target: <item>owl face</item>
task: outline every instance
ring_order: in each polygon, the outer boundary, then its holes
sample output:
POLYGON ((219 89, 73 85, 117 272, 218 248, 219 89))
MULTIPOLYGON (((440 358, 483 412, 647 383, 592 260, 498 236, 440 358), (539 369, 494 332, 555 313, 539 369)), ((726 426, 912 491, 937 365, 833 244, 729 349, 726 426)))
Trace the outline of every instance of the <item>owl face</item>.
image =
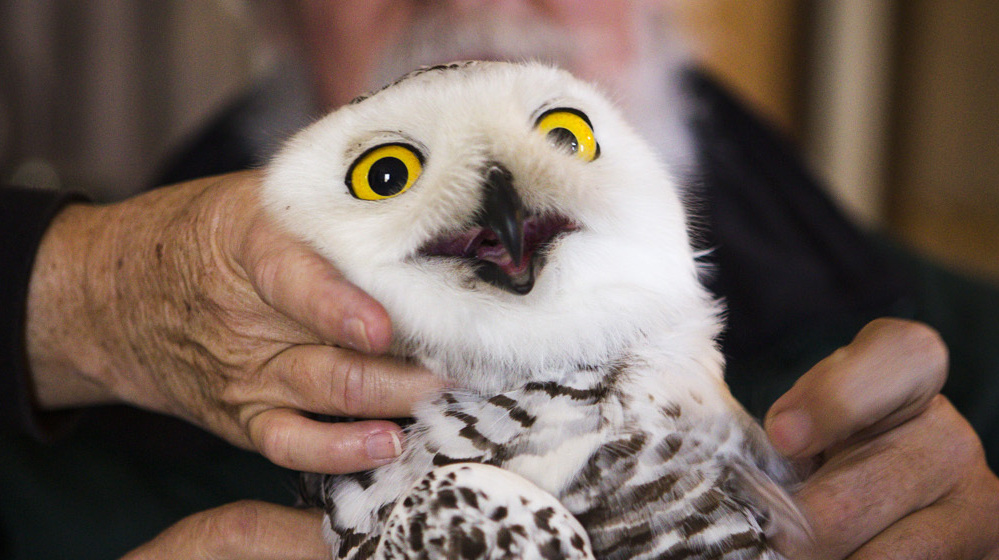
POLYGON ((606 360, 651 329, 668 329, 705 305, 675 184, 651 152, 600 93, 564 72, 538 64, 468 62, 422 70, 330 114, 293 138, 270 165, 263 195, 270 211, 282 224, 333 262, 349 279, 379 300, 392 316, 398 353, 416 357, 450 381, 484 389, 503 389, 561 368, 606 360))

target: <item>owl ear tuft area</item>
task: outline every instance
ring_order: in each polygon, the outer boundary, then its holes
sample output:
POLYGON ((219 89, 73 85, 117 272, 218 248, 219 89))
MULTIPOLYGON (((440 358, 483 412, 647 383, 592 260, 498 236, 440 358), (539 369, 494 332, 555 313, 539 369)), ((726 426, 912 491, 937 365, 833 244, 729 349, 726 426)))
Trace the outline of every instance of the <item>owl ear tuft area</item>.
POLYGON ((370 201, 383 200, 400 195, 411 187, 421 174, 424 161, 422 154, 411 145, 400 143, 390 143, 376 146, 364 152, 351 165, 344 181, 350 193, 357 199, 370 201))

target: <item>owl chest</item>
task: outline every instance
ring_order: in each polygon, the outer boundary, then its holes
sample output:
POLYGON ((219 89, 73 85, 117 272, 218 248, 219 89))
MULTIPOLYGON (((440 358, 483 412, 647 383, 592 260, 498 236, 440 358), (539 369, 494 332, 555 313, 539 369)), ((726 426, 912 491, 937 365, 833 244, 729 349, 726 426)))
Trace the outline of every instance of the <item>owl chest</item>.
MULTIPOLYGON (((600 387, 576 388, 553 384, 530 384, 523 389, 486 398, 450 392, 417 412, 417 422, 407 441, 407 451, 401 459, 375 472, 372 485, 344 479, 331 497, 330 528, 347 552, 354 549, 350 544, 362 537, 374 544, 389 513, 405 492, 435 468, 456 463, 482 463, 495 465, 522 477, 561 502, 588 532, 598 557, 618 557, 607 552, 620 549, 644 534, 643 549, 666 550, 683 541, 682 531, 664 522, 653 533, 640 519, 698 520, 690 527, 706 527, 732 514, 720 489, 724 472, 717 459, 720 447, 739 439, 733 430, 709 434, 692 428, 686 418, 692 412, 675 403, 664 403, 648 394, 607 390, 600 387)), ((501 485, 481 490, 503 493, 510 490, 501 485)), ((739 514, 739 528, 747 521, 739 514)))
POLYGON ((664 429, 663 422, 651 422, 644 427, 641 411, 636 411, 629 397, 604 390, 575 389, 555 384, 545 386, 531 385, 522 390, 473 402, 444 397, 444 405, 422 420, 426 427, 422 445, 432 466, 469 461, 496 465, 522 476, 554 496, 563 496, 583 477, 592 476, 604 456, 627 454, 637 463, 644 441, 652 439, 648 430, 660 432, 664 429))

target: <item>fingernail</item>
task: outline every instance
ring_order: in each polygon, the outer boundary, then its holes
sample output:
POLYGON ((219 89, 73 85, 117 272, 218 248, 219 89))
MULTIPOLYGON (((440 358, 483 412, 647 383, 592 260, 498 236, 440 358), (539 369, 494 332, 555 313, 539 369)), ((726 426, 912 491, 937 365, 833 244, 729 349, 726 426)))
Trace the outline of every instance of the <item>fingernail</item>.
POLYGON ((370 459, 378 461, 395 459, 402 453, 401 443, 398 434, 392 430, 387 432, 379 432, 371 435, 367 438, 366 443, 367 452, 370 459))
POLYGON ((353 317, 346 319, 344 325, 348 345, 353 349, 365 352, 371 352, 371 346, 367 334, 365 324, 358 318, 353 317))
POLYGON ((793 409, 778 413, 766 423, 766 430, 771 441, 776 449, 785 456, 794 456, 806 449, 811 440, 813 427, 811 419, 804 411, 793 409))

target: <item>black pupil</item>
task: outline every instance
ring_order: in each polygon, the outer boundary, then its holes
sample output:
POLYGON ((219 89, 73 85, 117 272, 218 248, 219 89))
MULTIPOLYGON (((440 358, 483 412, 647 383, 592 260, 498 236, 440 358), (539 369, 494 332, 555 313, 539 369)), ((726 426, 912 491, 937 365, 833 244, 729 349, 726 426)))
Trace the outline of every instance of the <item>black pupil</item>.
POLYGON ((574 155, 579 149, 579 143, 577 137, 568 129, 559 127, 551 130, 547 133, 547 137, 553 146, 559 147, 566 150, 574 155))
POLYGON ((399 193, 406 185, 408 178, 408 170, 406 166, 400 159, 393 157, 385 157, 375 162, 371 167, 368 173, 368 179, 369 185, 372 191, 381 196, 390 196, 399 193))

